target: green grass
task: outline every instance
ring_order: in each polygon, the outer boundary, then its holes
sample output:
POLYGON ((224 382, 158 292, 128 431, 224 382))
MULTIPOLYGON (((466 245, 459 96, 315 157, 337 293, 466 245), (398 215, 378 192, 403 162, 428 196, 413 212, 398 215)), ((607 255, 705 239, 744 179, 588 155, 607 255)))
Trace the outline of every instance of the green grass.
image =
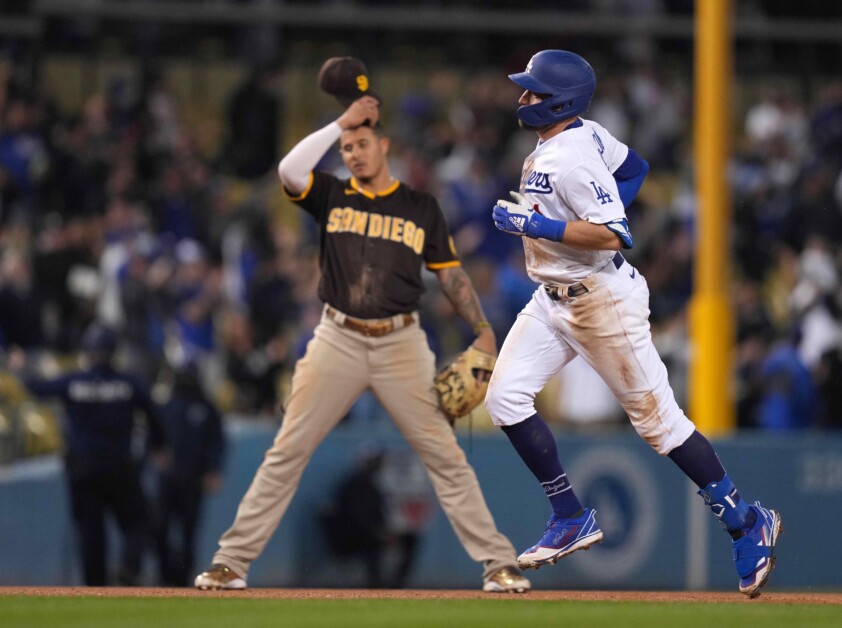
POLYGON ((521 599, 485 600, 280 600, 169 598, 123 598, 9 596, 0 598, 0 625, 4 628, 146 628, 193 627, 197 628, 326 627, 374 627, 407 628, 425 626, 532 628, 556 626, 597 628, 603 626, 614 628, 675 626, 681 628, 763 627, 842 626, 842 606, 789 604, 730 603, 726 604, 615 602, 531 601, 521 599))

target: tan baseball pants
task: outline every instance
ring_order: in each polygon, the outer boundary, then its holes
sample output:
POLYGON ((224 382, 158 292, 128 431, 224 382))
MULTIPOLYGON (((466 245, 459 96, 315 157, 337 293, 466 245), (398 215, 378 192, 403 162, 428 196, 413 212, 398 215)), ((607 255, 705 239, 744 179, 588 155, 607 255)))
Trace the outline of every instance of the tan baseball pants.
POLYGON ((286 412, 280 429, 239 506, 234 523, 221 537, 213 562, 224 564, 245 578, 252 561, 259 556, 280 522, 297 488, 302 474, 315 449, 345 414, 364 390, 370 387, 425 465, 441 505, 460 541, 472 559, 484 565, 484 577, 503 567, 516 565, 515 551, 510 541, 498 531, 481 492, 476 476, 444 415, 440 412, 432 382, 435 372, 434 356, 419 325, 413 324, 380 337, 368 337, 340 326, 324 314, 305 355, 296 365, 286 412))

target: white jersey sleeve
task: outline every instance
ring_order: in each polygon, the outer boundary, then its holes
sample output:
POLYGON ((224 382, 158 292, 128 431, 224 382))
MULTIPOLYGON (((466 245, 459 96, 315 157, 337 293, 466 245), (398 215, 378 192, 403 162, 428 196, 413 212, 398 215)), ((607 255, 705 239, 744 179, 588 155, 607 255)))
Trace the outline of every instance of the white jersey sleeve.
POLYGON ((567 138, 576 152, 576 166, 563 173, 559 173, 556 188, 564 204, 572 210, 579 219, 599 224, 625 218, 625 210, 612 172, 620 166, 628 154, 628 148, 612 136, 601 126, 591 121, 582 120, 583 126, 577 129, 567 138))
POLYGON ((619 195, 616 182, 611 174, 602 163, 585 162, 567 173, 558 189, 563 202, 581 219, 597 224, 602 224, 615 220, 625 218, 625 210, 619 195))
POLYGON ((592 128, 595 139, 600 148, 601 155, 604 162, 612 174, 621 166, 628 156, 628 146, 618 140, 609 133, 606 129, 596 122, 589 120, 585 123, 592 128))
POLYGON ((300 141, 280 162, 278 166, 278 173, 282 183, 286 190, 296 196, 303 192, 311 182, 311 175, 317 164, 334 143, 340 138, 342 130, 338 123, 334 121, 323 128, 309 135, 300 141))

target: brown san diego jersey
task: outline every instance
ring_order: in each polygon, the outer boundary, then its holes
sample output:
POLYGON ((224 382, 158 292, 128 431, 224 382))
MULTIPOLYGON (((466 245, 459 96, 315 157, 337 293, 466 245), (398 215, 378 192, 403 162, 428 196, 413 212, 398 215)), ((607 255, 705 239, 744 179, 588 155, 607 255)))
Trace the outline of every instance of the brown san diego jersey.
POLYGON ((386 189, 376 194, 363 190, 354 178, 343 180, 323 172, 313 172, 303 194, 288 197, 314 217, 320 227, 320 266, 322 274, 319 286, 319 298, 350 316, 361 318, 382 318, 417 310, 424 290, 421 273, 422 264, 432 271, 460 265, 444 216, 435 198, 428 194, 416 191, 396 181, 386 189))

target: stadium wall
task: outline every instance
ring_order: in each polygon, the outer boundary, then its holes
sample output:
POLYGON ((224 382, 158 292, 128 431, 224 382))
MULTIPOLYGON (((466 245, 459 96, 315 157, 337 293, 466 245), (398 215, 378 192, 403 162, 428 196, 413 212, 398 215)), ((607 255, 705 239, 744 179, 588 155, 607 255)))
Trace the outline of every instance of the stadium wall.
MULTIPOLYGON (((556 567, 530 573, 535 588, 612 589, 737 590, 729 540, 704 507, 700 498, 668 459, 657 457, 630 431, 607 436, 558 435, 559 448, 580 498, 597 509, 606 542, 590 551, 575 554, 556 567)), ((774 589, 826 591, 842 589, 842 545, 827 540, 834 534, 830 523, 842 515, 842 436, 826 434, 740 434, 716 443, 720 456, 746 497, 780 509, 784 527, 773 585, 774 589)), ((336 429, 317 451, 288 512, 262 557, 253 566, 249 582, 252 587, 363 587, 362 566, 331 557, 317 518, 359 456, 372 449, 399 450, 407 447, 386 421, 353 421, 336 429)), ((78 585, 80 581, 60 461, 49 457, 0 468, 0 585, 78 585)), ((459 437, 475 469, 498 525, 519 550, 536 541, 549 510, 537 484, 504 438, 496 433, 460 433, 459 437)), ((224 489, 208 499, 199 541, 198 566, 206 565, 216 546, 216 540, 233 519, 238 504, 273 437, 276 425, 252 420, 229 421, 231 442, 224 489)), ((464 552, 438 506, 423 536, 417 563, 408 585, 414 588, 477 588, 481 571, 464 552)), ((147 584, 156 585, 152 558, 145 567, 147 584)))

